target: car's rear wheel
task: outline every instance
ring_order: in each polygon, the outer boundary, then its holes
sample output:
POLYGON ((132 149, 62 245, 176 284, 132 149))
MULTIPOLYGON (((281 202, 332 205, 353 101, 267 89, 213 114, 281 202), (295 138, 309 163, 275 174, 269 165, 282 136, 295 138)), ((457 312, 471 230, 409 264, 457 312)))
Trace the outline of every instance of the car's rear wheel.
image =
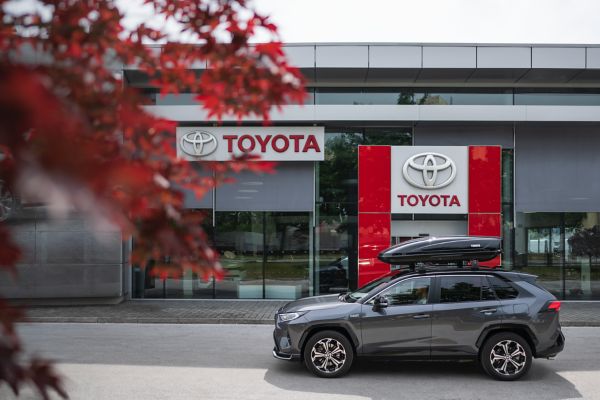
POLYGON ((506 381, 510 381, 519 379, 527 373, 531 366, 533 358, 530 346, 522 336, 511 332, 501 332, 494 335, 487 339, 482 349, 480 356, 480 361, 484 370, 492 377, 498 380, 506 381))
POLYGON ((319 331, 309 338, 304 349, 304 362, 307 368, 314 374, 320 377, 329 378, 339 377, 346 374, 350 369, 354 359, 354 351, 350 342, 344 335, 336 331, 327 331, 319 331))

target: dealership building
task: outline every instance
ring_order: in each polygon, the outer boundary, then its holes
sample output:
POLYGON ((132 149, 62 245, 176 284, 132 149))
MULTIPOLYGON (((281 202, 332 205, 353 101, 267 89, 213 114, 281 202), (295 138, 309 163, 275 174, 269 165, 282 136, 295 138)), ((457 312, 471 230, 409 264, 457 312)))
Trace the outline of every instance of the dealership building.
POLYGON ((374 44, 291 44, 284 47, 292 63, 300 68, 307 80, 306 104, 287 105, 271 113, 272 124, 265 128, 259 119, 248 118, 240 126, 234 116, 219 125, 209 121, 190 94, 161 97, 141 72, 125 66, 122 71, 128 85, 141 88, 152 101, 147 110, 177 122, 177 153, 201 169, 203 161, 220 161, 247 152, 278 162, 275 174, 242 173, 199 200, 188 194, 185 207, 206 215, 204 226, 228 273, 224 279, 212 282, 184 271, 182 279, 161 279, 152 275, 153 265, 129 266, 127 254, 136 241, 122 241, 121 233, 113 228, 92 232, 84 219, 74 216, 67 221, 49 222, 41 209, 23 207, 8 221, 25 251, 18 285, 4 278, 0 282, 0 292, 14 298, 107 301, 131 298, 287 299, 346 291, 389 271, 391 267, 376 260, 377 253, 390 245, 418 237, 448 235, 490 235, 503 237, 503 255, 489 264, 539 275, 539 282, 562 300, 600 300, 600 46, 580 45, 374 44))

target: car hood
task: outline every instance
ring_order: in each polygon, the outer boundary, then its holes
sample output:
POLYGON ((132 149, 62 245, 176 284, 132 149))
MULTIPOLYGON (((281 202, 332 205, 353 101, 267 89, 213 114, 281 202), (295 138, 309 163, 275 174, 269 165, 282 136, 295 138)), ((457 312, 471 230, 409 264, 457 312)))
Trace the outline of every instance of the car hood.
POLYGON ((320 309, 331 308, 343 305, 348 305, 349 303, 344 302, 340 300, 338 293, 333 295, 316 296, 304 298, 291 302, 282 307, 278 312, 280 313, 284 312, 288 312, 311 311, 320 309))

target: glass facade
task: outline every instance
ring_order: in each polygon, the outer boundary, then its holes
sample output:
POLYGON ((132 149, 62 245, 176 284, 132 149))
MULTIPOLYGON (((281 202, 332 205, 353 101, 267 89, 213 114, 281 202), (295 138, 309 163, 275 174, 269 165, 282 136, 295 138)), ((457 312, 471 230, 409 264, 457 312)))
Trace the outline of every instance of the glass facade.
MULTIPOLYGON (((150 260, 145 266, 133 265, 131 278, 132 286, 132 297, 137 298, 213 298, 214 289, 212 280, 206 281, 199 276, 189 271, 184 271, 180 269, 180 273, 165 279, 155 274, 154 270, 157 263, 170 265, 172 260, 167 256, 157 260, 150 260)), ((190 212, 196 212, 203 213, 204 221, 202 227, 211 241, 214 236, 214 231, 211 223, 211 216, 212 210, 208 209, 191 209, 190 212)), ((135 247, 135 239, 131 245, 135 247)))
MULTIPOLYGON (((307 88, 303 104, 308 105, 314 104, 319 105, 546 105, 569 106, 600 106, 600 91, 595 89, 522 89, 486 88, 422 88, 418 87, 406 88, 338 88, 319 87, 315 88, 307 88)), ((154 90, 148 88, 145 92, 150 104, 157 105, 183 105, 198 104, 194 99, 197 95, 189 93, 161 95, 154 90)))
MULTIPOLYGON (((204 227, 212 241, 213 247, 219 252, 221 262, 226 272, 225 277, 218 281, 211 279, 207 281, 188 271, 180 275, 166 279, 153 275, 152 271, 156 262, 169 263, 168 257, 148 263, 145 268, 133 267, 133 296, 140 298, 197 298, 284 299, 304 297, 313 292, 311 287, 310 232, 311 213, 293 212, 215 212, 215 228, 208 224, 204 227)), ((210 215, 205 221, 211 221, 210 215)))
MULTIPOLYGON (((315 180, 315 203, 313 212, 241 211, 214 211, 214 227, 212 209, 192 211, 206 213, 205 227, 227 273, 225 279, 204 281, 199 277, 188 272, 168 279, 153 276, 154 265, 158 262, 169 264, 169 257, 151 262, 143 268, 134 267, 132 275, 132 295, 138 298, 203 298, 288 299, 320 294, 338 293, 357 287, 357 239, 358 145, 412 145, 413 132, 411 127, 380 127, 376 128, 330 127, 325 130, 325 161, 314 164, 315 180)), ((503 267, 538 275, 538 282, 559 298, 574 300, 600 300, 600 212, 576 213, 514 212, 514 149, 502 149, 502 205, 503 267)))
POLYGON ((549 90, 516 90, 514 97, 514 105, 555 105, 592 106, 596 106, 600 105, 600 94, 598 91, 582 89, 568 91, 564 90, 557 90, 553 91, 549 90))
POLYGON ((307 213, 243 212, 216 212, 215 245, 227 274, 223 280, 215 282, 215 298, 261 299, 296 298, 308 296, 310 292, 310 227, 311 215, 307 213))
POLYGON ((600 300, 600 213, 596 212, 586 213, 517 213, 516 218, 514 264, 514 269, 534 274, 539 276, 538 282, 559 298, 571 300, 600 300))
POLYGON ((514 149, 502 149, 502 176, 501 180, 502 186, 501 194, 502 220, 503 253, 502 260, 502 267, 510 270, 514 264, 514 149))
POLYGON ((334 127, 325 130, 325 161, 317 164, 316 222, 315 237, 315 286, 320 294, 335 293, 356 288, 357 284, 358 209, 358 145, 412 145, 412 127, 386 127, 370 128, 334 127))
POLYGON ((454 89, 400 88, 396 89, 384 88, 315 88, 315 104, 377 105, 478 105, 513 105, 513 90, 493 89, 470 89, 466 90, 454 89))
MULTIPOLYGON (((168 257, 150 263, 144 268, 133 268, 133 297, 154 298, 226 298, 259 299, 295 298, 318 294, 338 293, 357 287, 357 196, 358 188, 357 153, 359 145, 412 145, 412 127, 385 127, 375 128, 331 127, 325 132, 325 161, 315 164, 316 194, 314 213, 310 212, 222 211, 214 212, 214 227, 211 222, 212 209, 203 210, 207 215, 205 228, 219 253, 222 264, 227 271, 225 279, 218 281, 206 281, 188 272, 176 277, 165 279, 153 276, 152 271, 156 262, 169 263, 168 257)), ((600 213, 517 213, 514 222, 514 149, 502 149, 502 199, 503 267, 532 273, 539 276, 539 282, 558 297, 568 299, 600 299, 600 229, 599 225, 600 213)))
MULTIPOLYGON (((145 268, 133 267, 132 292, 135 298, 206 298, 251 299, 290 299, 319 294, 338 293, 357 286, 357 239, 358 145, 412 145, 412 127, 379 127, 375 128, 341 127, 325 129, 325 161, 314 164, 315 186, 314 212, 290 212, 234 210, 248 204, 248 198, 242 203, 230 201, 237 188, 217 189, 213 226, 213 209, 202 210, 207 214, 204 229, 208 232, 227 275, 221 280, 204 281, 199 277, 189 273, 166 279, 153 276, 152 270, 157 262, 169 263, 168 257, 150 262, 145 268)), ((236 177, 241 186, 248 182, 249 177, 236 177)), ((311 185, 304 180, 302 186, 311 185)))

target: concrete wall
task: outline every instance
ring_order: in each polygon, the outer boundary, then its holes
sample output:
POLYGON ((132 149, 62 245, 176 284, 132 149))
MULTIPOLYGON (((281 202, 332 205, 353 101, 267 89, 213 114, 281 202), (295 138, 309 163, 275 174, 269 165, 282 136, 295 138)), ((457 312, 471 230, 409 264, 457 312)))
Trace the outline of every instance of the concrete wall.
POLYGON ((40 208, 24 208, 6 222, 13 233, 13 238, 20 246, 23 252, 22 258, 17 266, 18 276, 16 280, 6 273, 0 273, 0 294, 12 299, 95 299, 103 301, 111 301, 127 295, 128 287, 127 247, 123 245, 120 231, 114 227, 106 227, 95 230, 80 216, 74 215, 65 220, 53 221, 46 218, 44 210, 40 208))

